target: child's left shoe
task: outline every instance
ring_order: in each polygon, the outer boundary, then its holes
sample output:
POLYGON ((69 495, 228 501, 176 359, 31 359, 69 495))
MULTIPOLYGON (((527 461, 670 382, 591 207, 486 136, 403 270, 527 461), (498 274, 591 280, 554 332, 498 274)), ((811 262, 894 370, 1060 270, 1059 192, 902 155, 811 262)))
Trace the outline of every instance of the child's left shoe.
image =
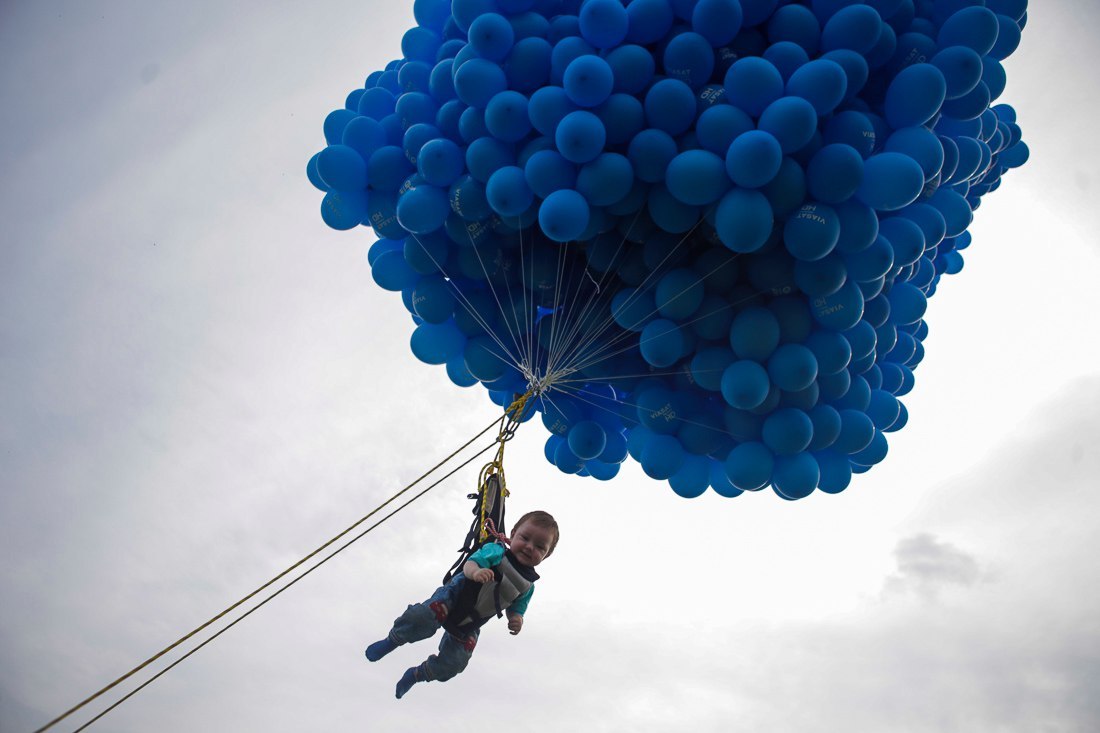
POLYGON ((374 662, 379 660, 394 650, 398 646, 387 637, 368 646, 365 651, 365 656, 369 661, 374 662))
POLYGON ((396 686, 396 698, 401 699, 418 680, 416 667, 409 667, 398 682, 396 686))

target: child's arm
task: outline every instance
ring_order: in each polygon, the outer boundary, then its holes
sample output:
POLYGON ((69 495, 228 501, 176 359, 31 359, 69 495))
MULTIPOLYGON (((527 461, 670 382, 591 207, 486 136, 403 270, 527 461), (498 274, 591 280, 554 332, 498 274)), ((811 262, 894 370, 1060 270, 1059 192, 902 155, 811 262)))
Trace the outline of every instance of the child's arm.
POLYGON ((491 569, 478 566, 475 562, 468 560, 463 566, 462 570, 465 577, 475 582, 484 583, 493 580, 494 574, 491 569))
POLYGON ((509 632, 513 635, 519 634, 522 629, 524 619, 523 615, 510 610, 506 612, 507 614, 509 632))

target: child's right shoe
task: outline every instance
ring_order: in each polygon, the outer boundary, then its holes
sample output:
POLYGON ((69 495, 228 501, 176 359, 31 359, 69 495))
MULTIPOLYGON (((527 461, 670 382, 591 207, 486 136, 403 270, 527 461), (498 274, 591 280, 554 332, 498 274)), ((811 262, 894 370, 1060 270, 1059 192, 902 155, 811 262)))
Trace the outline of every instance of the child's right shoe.
POLYGON ((401 699, 411 688, 418 680, 416 667, 409 667, 396 685, 396 698, 401 699))
POLYGON ((387 637, 368 646, 365 652, 366 657, 369 661, 374 662, 379 660, 394 650, 398 646, 387 637))

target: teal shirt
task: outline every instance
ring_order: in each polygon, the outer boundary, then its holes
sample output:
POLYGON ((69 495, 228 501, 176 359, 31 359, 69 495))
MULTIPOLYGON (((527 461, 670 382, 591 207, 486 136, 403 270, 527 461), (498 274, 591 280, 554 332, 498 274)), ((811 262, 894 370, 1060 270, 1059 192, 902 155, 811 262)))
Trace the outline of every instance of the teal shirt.
MULTIPOLYGON (((469 559, 482 568, 491 568, 500 564, 505 552, 505 547, 498 543, 494 542, 485 545, 472 554, 469 559)), ((508 611, 521 615, 525 614, 534 589, 533 583, 525 593, 518 598, 508 607, 508 611)))

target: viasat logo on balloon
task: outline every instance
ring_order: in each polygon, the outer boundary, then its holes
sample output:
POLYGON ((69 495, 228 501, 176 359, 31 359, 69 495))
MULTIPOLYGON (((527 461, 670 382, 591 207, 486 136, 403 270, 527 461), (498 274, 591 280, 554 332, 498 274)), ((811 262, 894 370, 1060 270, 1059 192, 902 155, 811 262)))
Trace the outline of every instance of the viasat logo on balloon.
POLYGON ((813 300, 813 307, 818 316, 825 316, 843 311, 845 308, 844 302, 840 302, 830 305, 826 298, 818 298, 813 300))
POLYGON ((671 422, 676 419, 677 415, 671 404, 666 404, 660 409, 652 413, 651 417, 655 419, 660 418, 667 422, 671 422))
POLYGON ((819 214, 815 213, 817 210, 817 206, 812 204, 808 204, 803 206, 795 217, 795 218, 813 221, 823 225, 827 224, 826 218, 819 214))
POLYGON ((720 87, 715 88, 707 88, 702 91, 699 96, 700 100, 704 102, 713 102, 721 98, 725 93, 724 89, 720 87))
POLYGON ((381 212, 376 212, 371 217, 372 225, 377 229, 387 227, 396 221, 396 214, 387 217, 381 212))

